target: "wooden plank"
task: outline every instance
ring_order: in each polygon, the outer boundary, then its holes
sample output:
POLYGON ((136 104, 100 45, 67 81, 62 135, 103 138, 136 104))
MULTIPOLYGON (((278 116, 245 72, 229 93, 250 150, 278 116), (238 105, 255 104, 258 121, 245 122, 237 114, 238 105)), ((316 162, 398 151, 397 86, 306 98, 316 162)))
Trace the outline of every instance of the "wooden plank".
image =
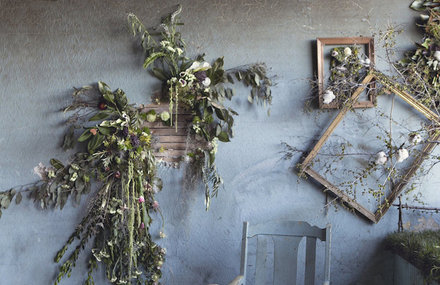
POLYGON ((163 135, 159 137, 160 142, 163 143, 186 143, 187 139, 187 136, 173 136, 163 135))
POLYGON ((322 95, 324 91, 324 45, 320 38, 318 38, 317 41, 317 64, 318 82, 319 102, 319 108, 323 108, 324 105, 322 95))
MULTIPOLYGON (((330 125, 326 130, 317 143, 305 159, 301 165, 302 168, 307 168, 310 163, 316 156, 328 138, 333 132, 342 119, 349 110, 351 110, 350 103, 349 105, 344 106, 330 125)), ((366 87, 366 84, 370 82, 374 77, 373 75, 369 74, 364 79, 361 84, 352 95, 351 100, 352 102, 356 102, 356 101, 362 92, 366 87)))
POLYGON ((185 154, 185 150, 165 150, 162 152, 153 152, 153 154, 157 157, 167 157, 165 156, 179 157, 185 154))
POLYGON ((338 197, 346 204, 357 211, 363 216, 372 222, 376 223, 376 218, 375 214, 374 214, 351 198, 343 192, 337 187, 328 181, 318 173, 309 167, 303 170, 305 172, 325 187, 330 192, 334 195, 338 197))
MULTIPOLYGON (((145 113, 151 110, 160 111, 168 111, 169 113, 169 104, 163 103, 165 104, 157 104, 153 103, 155 104, 150 104, 141 106, 141 112, 143 112, 145 113)), ((184 108, 179 107, 178 110, 178 114, 191 114, 191 111, 184 108)), ((175 108, 173 108, 173 114, 175 114, 175 108)))
POLYGON ((188 130, 181 128, 177 129, 169 127, 171 128, 167 129, 150 129, 151 133, 156 136, 167 136, 165 135, 172 136, 185 136, 188 134, 188 130))
POLYGON ((297 274, 298 254, 298 248, 302 237, 273 236, 274 246, 274 257, 273 280, 273 284, 286 284, 296 285, 297 274))
POLYGON ((304 285, 314 285, 315 283, 315 278, 316 256, 316 238, 311 237, 307 237, 306 240, 306 252, 305 273, 304 285))
MULTIPOLYGON (((148 127, 150 130, 151 131, 159 129, 169 129, 175 132, 176 132, 176 126, 173 122, 173 126, 169 126, 165 125, 161 122, 153 122, 155 123, 150 123, 142 125, 148 127)), ((177 125, 177 129, 183 129, 187 130, 188 126, 188 122, 178 122, 177 125)))
POLYGON ((160 142, 152 145, 154 146, 152 147, 162 147, 166 150, 186 150, 188 147, 186 143, 187 142, 169 142, 171 143, 165 142, 160 142))
MULTIPOLYGON (((399 183, 395 185, 391 192, 386 199, 380 206, 376 212, 375 215, 377 221, 381 219, 381 218, 388 210, 391 206, 395 199, 398 197, 410 180, 415 174, 420 167, 423 162, 426 158, 434 149, 438 144, 434 142, 431 142, 426 144, 422 151, 422 155, 416 158, 416 159, 411 166, 399 183)), ((437 141, 440 136, 440 132, 437 131, 430 139, 431 141, 437 141)))
POLYGON ((257 245, 256 262, 255 283, 255 285, 266 285, 267 263, 267 237, 263 236, 258 236, 257 239, 257 245))
POLYGON ((337 37, 333 38, 319 38, 319 39, 323 44, 328 45, 353 45, 370 44, 370 43, 372 39, 371 37, 337 37))
POLYGON ((377 80, 389 90, 393 92, 393 93, 397 95, 405 101, 411 106, 421 113, 427 118, 432 121, 437 122, 435 123, 440 124, 440 117, 426 106, 422 104, 405 91, 402 91, 396 88, 392 85, 380 80, 380 79, 381 78, 376 76, 377 80))

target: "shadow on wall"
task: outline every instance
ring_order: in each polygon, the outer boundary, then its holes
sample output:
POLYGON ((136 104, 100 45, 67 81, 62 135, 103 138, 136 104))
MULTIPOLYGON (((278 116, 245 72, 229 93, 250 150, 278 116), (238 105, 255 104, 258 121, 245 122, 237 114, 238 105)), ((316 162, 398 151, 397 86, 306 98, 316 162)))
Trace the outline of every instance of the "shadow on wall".
POLYGON ((394 284, 393 274, 394 268, 394 259, 393 254, 389 251, 385 249, 383 241, 380 246, 376 248, 375 252, 372 259, 366 263, 366 267, 358 269, 360 273, 355 283, 352 283, 352 285, 387 285, 394 284))

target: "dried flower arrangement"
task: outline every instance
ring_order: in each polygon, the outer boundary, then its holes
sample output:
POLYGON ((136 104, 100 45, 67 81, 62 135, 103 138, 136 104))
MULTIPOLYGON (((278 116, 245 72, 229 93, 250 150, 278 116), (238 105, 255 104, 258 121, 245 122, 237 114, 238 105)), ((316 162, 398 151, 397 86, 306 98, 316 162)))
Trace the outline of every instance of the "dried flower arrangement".
MULTIPOLYGON (((150 226, 153 220, 153 213, 161 213, 159 205, 154 196, 162 187, 162 182, 156 172, 159 162, 156 158, 153 143, 154 137, 147 125, 156 122, 177 130, 179 112, 182 108, 193 117, 188 135, 198 142, 183 160, 191 160, 193 170, 206 186, 205 201, 208 209, 211 197, 216 195, 222 181, 214 164, 218 142, 228 142, 232 138, 233 116, 238 113, 223 105, 223 100, 231 100, 234 95, 233 90, 225 85, 240 81, 252 89, 247 101, 270 105, 272 98, 270 87, 272 83, 267 74, 265 65, 261 63, 228 70, 223 69, 223 58, 219 58, 210 64, 200 55, 194 60, 186 57, 184 41, 177 30, 180 5, 178 10, 164 19, 160 27, 164 32, 154 35, 148 31, 135 15, 129 13, 128 20, 134 35, 139 35, 147 57, 143 66, 163 82, 165 93, 157 100, 169 103, 169 110, 160 112, 141 105, 130 105, 124 92, 119 89, 112 91, 107 84, 99 81, 96 89, 88 86, 75 90, 72 104, 64 110, 73 113, 68 122, 70 126, 64 138, 63 148, 69 149, 79 142, 84 149, 75 153, 70 163, 65 165, 57 159, 50 159, 51 166, 38 165, 33 171, 42 179, 35 183, 0 192, 0 211, 8 208, 15 197, 15 202, 19 204, 25 191, 44 209, 53 208, 63 208, 70 197, 79 203, 82 195, 92 192, 85 216, 64 246, 56 255, 55 262, 62 262, 56 280, 55 285, 65 276, 70 276, 79 256, 89 241, 93 239, 93 247, 88 256, 89 268, 86 284, 94 284, 93 273, 101 262, 105 264, 107 279, 114 284, 160 284, 161 270, 167 251, 154 242, 150 233, 150 226), (66 259, 65 254, 76 241, 76 246, 66 259), (92 185, 98 185, 97 190, 91 191, 92 185), (83 128, 84 132, 80 134, 75 130, 83 128)), ((162 231, 160 237, 166 237, 162 231)))

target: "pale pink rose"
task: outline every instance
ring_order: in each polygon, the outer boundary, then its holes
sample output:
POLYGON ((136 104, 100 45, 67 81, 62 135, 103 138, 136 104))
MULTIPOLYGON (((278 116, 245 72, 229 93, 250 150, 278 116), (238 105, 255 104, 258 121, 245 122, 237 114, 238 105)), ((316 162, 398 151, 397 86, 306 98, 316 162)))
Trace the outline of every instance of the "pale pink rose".
POLYGON ((155 209, 155 210, 159 208, 159 202, 158 201, 154 201, 152 205, 153 209, 155 209))

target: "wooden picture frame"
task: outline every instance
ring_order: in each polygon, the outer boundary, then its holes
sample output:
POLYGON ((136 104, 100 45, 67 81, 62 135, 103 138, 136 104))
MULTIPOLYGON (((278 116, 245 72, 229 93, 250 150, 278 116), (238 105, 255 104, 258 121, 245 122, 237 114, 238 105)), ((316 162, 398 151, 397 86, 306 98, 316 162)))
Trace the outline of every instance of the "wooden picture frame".
MULTIPOLYGON (((347 45, 362 45, 366 47, 366 51, 371 63, 369 67, 374 66, 375 60, 374 42, 374 38, 370 37, 341 37, 337 38, 317 38, 316 42, 317 44, 317 65, 318 83, 319 105, 319 109, 339 109, 341 104, 336 100, 328 104, 323 104, 323 94, 325 90, 325 84, 324 55, 324 50, 325 46, 332 45, 336 46, 347 45)), ((376 96, 374 79, 370 83, 370 88, 372 89, 369 93, 369 100, 365 101, 358 101, 351 107, 356 108, 370 108, 375 106, 375 98, 376 96)))
MULTIPOLYGON (((316 157, 319 151, 346 114, 352 107, 348 104, 342 108, 342 109, 300 165, 300 174, 304 173, 308 175, 324 186, 328 191, 340 199, 342 202, 355 210, 369 221, 376 223, 384 216, 394 201, 402 191, 416 172, 426 158, 434 149, 440 136, 440 131, 434 131, 425 145, 422 151, 422 155, 417 157, 413 162, 400 181, 394 185, 390 193, 386 198, 378 207, 374 213, 370 211, 354 200, 337 187, 327 180, 316 171, 312 169, 311 164, 312 160, 316 157)), ((387 80, 383 80, 385 76, 371 71, 364 79, 359 87, 356 89, 351 98, 351 104, 355 104, 361 93, 371 81, 375 79, 379 82, 389 91, 397 95, 412 107, 422 114, 436 126, 440 126, 440 117, 407 93, 398 89, 387 80)))

